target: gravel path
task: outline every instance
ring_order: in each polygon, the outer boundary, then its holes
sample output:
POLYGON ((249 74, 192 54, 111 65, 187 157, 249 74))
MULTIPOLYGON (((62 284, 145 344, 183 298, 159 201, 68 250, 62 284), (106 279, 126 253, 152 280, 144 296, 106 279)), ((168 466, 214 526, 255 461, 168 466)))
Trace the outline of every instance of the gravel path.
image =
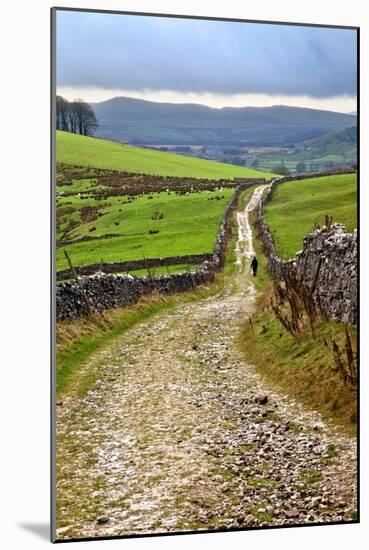
POLYGON ((84 398, 66 397, 57 409, 57 512, 58 539, 104 536, 328 522, 352 520, 355 512, 356 466, 355 440, 345 437, 314 413, 306 410, 268 385, 244 359, 237 345, 240 324, 253 307, 255 290, 248 272, 253 249, 248 214, 259 198, 263 188, 258 188, 244 212, 238 213, 239 237, 236 250, 238 270, 223 292, 212 298, 185 305, 135 326, 120 337, 108 348, 95 354, 83 368, 99 368, 99 380, 84 398))

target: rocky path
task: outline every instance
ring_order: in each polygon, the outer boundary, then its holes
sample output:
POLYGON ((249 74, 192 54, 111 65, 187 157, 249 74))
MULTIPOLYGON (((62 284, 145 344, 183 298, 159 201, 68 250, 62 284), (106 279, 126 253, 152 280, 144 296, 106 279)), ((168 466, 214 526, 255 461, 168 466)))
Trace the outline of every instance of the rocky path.
POLYGON ((70 538, 248 527, 264 525, 300 524, 352 520, 355 512, 356 462, 355 441, 344 437, 322 421, 317 414, 307 411, 267 385, 251 366, 246 363, 237 346, 239 327, 253 306, 255 292, 248 270, 253 249, 248 214, 259 198, 262 189, 258 187, 245 211, 238 214, 237 272, 221 294, 205 300, 185 305, 135 326, 120 337, 107 349, 95 354, 84 369, 99 368, 99 380, 84 398, 66 397, 57 412, 58 456, 57 504, 58 538, 70 538))

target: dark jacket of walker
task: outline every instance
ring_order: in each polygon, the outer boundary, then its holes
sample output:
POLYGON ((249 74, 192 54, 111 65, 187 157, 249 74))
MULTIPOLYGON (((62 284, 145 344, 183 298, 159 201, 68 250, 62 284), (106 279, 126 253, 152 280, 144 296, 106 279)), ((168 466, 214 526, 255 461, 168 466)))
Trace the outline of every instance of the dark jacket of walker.
POLYGON ((256 257, 254 257, 251 263, 251 267, 253 272, 253 276, 256 276, 257 274, 258 265, 258 261, 257 261, 256 257))

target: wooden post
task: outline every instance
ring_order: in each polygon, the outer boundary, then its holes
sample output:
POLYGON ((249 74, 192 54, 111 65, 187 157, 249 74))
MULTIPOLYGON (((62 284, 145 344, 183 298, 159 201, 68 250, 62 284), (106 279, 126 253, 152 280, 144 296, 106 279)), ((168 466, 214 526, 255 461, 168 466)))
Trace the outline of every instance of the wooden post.
POLYGON ((303 281, 306 269, 306 267, 308 259, 308 252, 304 251, 304 259, 303 268, 301 272, 300 273, 299 284, 301 285, 303 281))
POLYGON ((311 298, 313 294, 315 289, 318 278, 322 260, 322 256, 320 256, 318 260, 318 262, 314 276, 311 287, 310 292, 310 296, 311 298))
POLYGON ((92 311, 88 298, 80 281, 75 270, 69 255, 66 249, 65 248, 64 252, 74 279, 75 279, 76 282, 80 290, 87 309, 88 315, 88 316, 92 316, 92 311))
POLYGON ((187 270, 190 280, 191 288, 194 289, 194 285, 191 271, 190 266, 190 264, 187 264, 187 270))
POLYGON ((145 256, 143 256, 143 259, 145 263, 145 265, 148 275, 150 282, 151 284, 152 282, 152 274, 151 270, 148 266, 148 263, 145 256))

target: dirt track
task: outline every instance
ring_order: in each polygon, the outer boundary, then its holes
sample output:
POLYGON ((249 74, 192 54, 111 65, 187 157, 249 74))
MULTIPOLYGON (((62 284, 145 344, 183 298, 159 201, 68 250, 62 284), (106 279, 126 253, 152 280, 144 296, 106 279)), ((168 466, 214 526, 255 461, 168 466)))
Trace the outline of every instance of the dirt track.
POLYGON ((57 499, 59 503, 57 522, 59 538, 71 538, 273 525, 313 523, 352 520, 355 509, 356 463, 355 441, 341 436, 315 413, 307 411, 267 385, 251 366, 246 363, 237 346, 239 327, 253 307, 255 292, 249 273, 250 260, 253 250, 248 214, 261 195, 258 187, 245 211, 238 213, 239 236, 236 251, 238 268, 221 294, 205 300, 185 305, 135 326, 120 337, 108 348, 94 355, 84 369, 99 365, 100 378, 85 398, 67 397, 58 409, 58 472, 57 499))

